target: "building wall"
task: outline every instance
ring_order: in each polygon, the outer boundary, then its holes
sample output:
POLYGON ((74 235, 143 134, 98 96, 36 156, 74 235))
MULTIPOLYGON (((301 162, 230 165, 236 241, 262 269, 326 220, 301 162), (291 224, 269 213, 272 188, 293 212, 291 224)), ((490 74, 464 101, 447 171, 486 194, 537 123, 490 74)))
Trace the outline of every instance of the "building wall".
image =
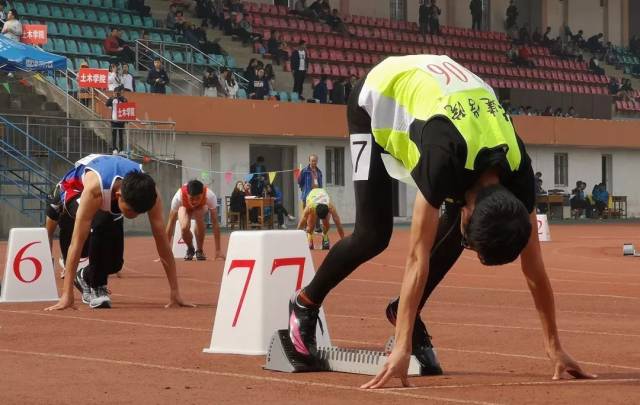
MULTIPOLYGON (((552 28, 551 29, 552 37, 554 38, 562 34, 563 18, 563 0, 545 0, 543 3, 543 17, 542 15, 543 24, 552 28)), ((546 27, 540 31, 544 32, 546 27)))
POLYGON ((574 33, 580 30, 584 30, 584 38, 586 39, 591 36, 604 31, 603 21, 604 13, 604 8, 600 6, 601 0, 567 0, 569 9, 568 12, 568 22, 569 26, 574 33))
POLYGON ((622 0, 608 0, 608 13, 607 18, 608 28, 605 34, 605 39, 611 42, 616 45, 620 45, 622 42, 622 29, 623 25, 622 20, 622 0))

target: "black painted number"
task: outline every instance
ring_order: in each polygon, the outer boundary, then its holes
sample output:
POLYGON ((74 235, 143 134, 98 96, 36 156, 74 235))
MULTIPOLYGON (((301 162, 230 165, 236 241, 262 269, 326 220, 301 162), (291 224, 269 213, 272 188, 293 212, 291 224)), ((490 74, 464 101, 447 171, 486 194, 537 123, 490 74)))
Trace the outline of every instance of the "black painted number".
POLYGON ((355 166, 355 170, 354 170, 357 174, 359 161, 363 152, 366 147, 367 143, 367 141, 354 141, 353 144, 356 145, 362 145, 358 153, 355 166))

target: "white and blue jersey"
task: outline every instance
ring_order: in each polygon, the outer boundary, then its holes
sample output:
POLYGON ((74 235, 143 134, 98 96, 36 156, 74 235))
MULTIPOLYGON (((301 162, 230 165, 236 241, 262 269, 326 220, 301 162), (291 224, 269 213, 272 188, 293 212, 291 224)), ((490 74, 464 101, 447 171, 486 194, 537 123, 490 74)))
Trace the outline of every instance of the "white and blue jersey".
POLYGON ((102 203, 100 209, 107 212, 113 213, 111 209, 112 205, 112 191, 115 180, 124 178, 129 172, 142 172, 142 166, 135 162, 120 156, 92 154, 76 162, 75 167, 65 174, 59 184, 60 196, 61 201, 65 203, 82 192, 84 188, 83 182, 85 174, 89 171, 94 172, 99 178, 101 184, 102 194, 102 203))

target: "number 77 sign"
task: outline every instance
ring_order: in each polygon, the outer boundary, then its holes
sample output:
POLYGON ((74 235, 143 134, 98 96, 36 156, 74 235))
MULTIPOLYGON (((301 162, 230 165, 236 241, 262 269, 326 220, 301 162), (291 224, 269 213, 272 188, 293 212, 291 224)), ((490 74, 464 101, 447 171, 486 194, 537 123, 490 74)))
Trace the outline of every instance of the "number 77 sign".
MULTIPOLYGON (((267 353, 269 341, 274 331, 288 328, 288 303, 295 292, 311 281, 314 274, 313 263, 307 244, 306 236, 303 231, 238 231, 231 234, 217 305, 210 348, 203 350, 208 353, 226 353, 256 355, 263 355, 267 353)), ((331 346, 324 311, 320 309, 320 319, 324 328, 317 327, 318 346, 331 346)))
POLYGON ((14 228, 10 230, 6 262, 0 297, 0 302, 20 302, 53 301, 58 300, 53 264, 46 230, 42 228, 14 228))

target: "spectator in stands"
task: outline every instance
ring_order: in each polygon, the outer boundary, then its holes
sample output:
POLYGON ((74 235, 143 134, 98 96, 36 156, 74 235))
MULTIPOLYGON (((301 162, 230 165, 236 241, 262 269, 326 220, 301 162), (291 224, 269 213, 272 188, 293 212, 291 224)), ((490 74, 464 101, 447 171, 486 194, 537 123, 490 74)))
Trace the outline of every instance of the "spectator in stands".
POLYGON ((121 40, 119 36, 120 34, 118 28, 112 26, 110 36, 105 39, 103 43, 103 47, 106 54, 117 57, 120 62, 124 63, 133 63, 135 60, 135 53, 125 42, 121 40))
POLYGON ((234 33, 240 37, 245 45, 258 41, 262 39, 262 34, 256 33, 253 28, 251 23, 248 18, 250 14, 245 13, 237 24, 237 28, 234 33))
POLYGON ((521 65, 523 66, 532 68, 535 67, 535 63, 531 59, 531 55, 529 49, 529 47, 525 44, 524 44, 519 48, 518 53, 518 58, 521 65))
POLYGON ((126 103, 127 99, 122 94, 123 86, 121 85, 115 89, 115 95, 109 98, 106 102, 106 106, 112 109, 112 117, 111 121, 112 133, 112 149, 114 155, 119 153, 124 152, 123 140, 124 134, 125 122, 119 120, 117 114, 117 105, 120 103, 126 103))
POLYGON ((239 229, 246 229, 246 208, 244 182, 242 181, 237 181, 230 198, 229 207, 230 212, 237 213, 239 214, 239 229))
POLYGON ((548 26, 545 31, 542 37, 542 44, 545 46, 551 46, 553 42, 550 38, 551 32, 551 27, 548 26))
POLYGON ((187 26, 187 21, 184 15, 183 11, 178 10, 175 14, 175 27, 176 33, 182 35, 184 31, 187 26))
POLYGON ((306 0, 296 0, 295 4, 294 5, 294 12, 302 17, 311 19, 315 21, 319 20, 318 19, 318 16, 316 12, 306 5, 306 0))
POLYGON ((472 18, 472 30, 481 30, 482 14, 483 14, 482 5, 482 0, 471 0, 469 6, 470 11, 472 18))
POLYGON ((0 30, 2 30, 4 23, 7 19, 7 13, 4 9, 5 6, 4 1, 0 1, 0 30))
POLYGON ((632 84, 630 80, 626 78, 622 78, 622 82, 619 91, 619 93, 625 101, 634 101, 633 92, 634 94, 634 89, 632 88, 632 84))
POLYGON ((6 37, 14 41, 19 42, 22 35, 22 25, 19 19, 19 15, 15 9, 11 9, 7 14, 6 20, 2 28, 2 34, 6 37))
POLYGON ((553 116, 553 111, 551 106, 547 106, 543 112, 542 112, 541 116, 553 116))
POLYGON ((333 82, 333 87, 330 92, 330 100, 332 104, 346 104, 345 91, 345 78, 340 78, 333 82))
POLYGON ((566 113, 565 117, 576 118, 578 117, 575 110, 574 106, 570 106, 567 113, 566 113))
POLYGON ((531 41, 535 44, 541 44, 542 42, 542 35, 538 27, 536 27, 533 32, 531 37, 531 41))
POLYGON ((109 68, 108 79, 108 91, 115 91, 115 89, 123 84, 122 81, 121 69, 119 65, 115 63, 111 63, 109 68))
POLYGON ((429 23, 427 13, 428 11, 427 0, 420 0, 418 21, 420 31, 423 35, 429 33, 429 23))
POLYGON ((506 53, 508 60, 512 63, 517 66, 519 65, 518 53, 518 49, 514 43, 511 43, 509 49, 506 53))
POLYGON ((269 87, 272 91, 275 87, 275 81, 276 77, 272 64, 267 64, 264 68, 264 74, 265 80, 267 80, 269 84, 269 87))
POLYGON ((254 80, 250 82, 249 89, 249 98, 253 99, 262 100, 269 96, 270 92, 270 88, 269 81, 265 77, 265 70, 262 68, 258 68, 256 72, 256 76, 254 80))
POLYGON ((129 69, 129 65, 127 64, 123 64, 121 70, 121 82, 124 88, 124 91, 128 91, 133 92, 135 91, 135 81, 132 75, 130 74, 129 69))
POLYGON ((558 107, 555 111, 553 115, 555 117, 563 117, 564 115, 563 111, 561 107, 558 107))
POLYGON ((305 41, 301 40, 298 45, 298 48, 291 55, 290 60, 293 77, 294 78, 293 91, 299 94, 300 99, 304 99, 302 96, 303 89, 303 85, 306 77, 306 73, 308 69, 309 60, 306 53, 306 45, 305 41))
POLYGON ((570 34, 571 40, 577 47, 582 48, 585 46, 585 41, 583 37, 583 30, 579 30, 577 34, 573 35, 574 34, 570 34))
POLYGON ((525 23, 521 28, 519 31, 518 36, 518 42, 521 44, 527 44, 531 42, 531 38, 529 30, 529 24, 525 23))
POLYGON ((608 85, 609 93, 614 96, 617 95, 620 89, 620 84, 617 78, 612 76, 608 85))
POLYGON ((247 67, 244 72, 244 76, 250 83, 254 80, 256 76, 256 72, 258 61, 256 58, 251 58, 247 67))
POLYGON ((297 181, 301 191, 300 196, 302 202, 303 208, 305 208, 307 195, 314 189, 323 187, 323 178, 322 171, 317 167, 318 159, 317 155, 311 154, 309 157, 309 164, 300 173, 297 181))
POLYGON ((222 76, 224 80, 223 85, 228 98, 232 98, 232 99, 236 98, 239 87, 231 70, 225 68, 223 71, 222 76))
POLYGON ((596 56, 592 56, 592 57, 589 62, 589 70, 596 74, 600 75, 604 75, 605 73, 604 69, 603 68, 599 66, 599 62, 596 56))
POLYGON ((169 84, 169 78, 165 70, 162 66, 162 62, 160 58, 154 58, 154 66, 148 73, 147 82, 150 86, 150 92, 158 94, 166 94, 166 85, 169 84))
POLYGON ((177 10, 175 5, 171 4, 169 8, 169 10, 165 19, 165 25, 167 29, 175 30, 176 28, 176 14, 177 10))
POLYGON ((140 17, 146 17, 150 16, 150 12, 151 8, 150 7, 145 5, 145 0, 128 0, 128 9, 139 13, 140 17))
MULTIPOLYGON (((92 89, 84 87, 78 89, 78 98, 81 103, 87 108, 91 108, 92 96, 92 89)), ((82 60, 78 69, 89 68, 89 64, 86 60, 82 60)), ((0 1, 0 5, 2 4, 0 1)))
POLYGON ((640 57, 640 39, 637 35, 633 35, 629 42, 629 47, 631 51, 635 56, 640 57))
POLYGON ((341 18, 337 9, 333 9, 330 15, 325 18, 326 23, 332 28, 332 30, 345 36, 349 35, 348 29, 341 18))
MULTIPOLYGON (((204 72, 202 80, 203 92, 203 96, 208 97, 218 97, 220 85, 218 77, 214 71, 211 67, 207 67, 204 72)), ((222 94, 219 95, 222 96, 222 94)))
POLYGON ((265 164, 265 160, 263 156, 259 155, 254 163, 250 165, 250 173, 254 173, 250 181, 251 187, 251 191, 252 195, 257 196, 262 196, 266 185, 268 184, 267 169, 265 164))
POLYGON ((318 18, 322 20, 326 17, 323 13, 322 3, 321 0, 312 0, 311 4, 308 8, 313 11, 318 18))
POLYGON ((288 59, 289 55, 287 51, 287 44, 280 40, 279 32, 275 30, 271 30, 271 34, 269 39, 267 43, 267 52, 272 56, 272 60, 278 65, 280 65, 280 61, 288 59))
POLYGON ((546 194, 546 192, 543 188, 542 186, 543 182, 542 177, 542 173, 540 172, 536 172, 535 174, 536 188, 536 195, 542 195, 546 194))
POLYGON ((617 63, 617 57, 616 53, 615 48, 611 42, 607 42, 607 43, 604 50, 604 56, 603 56, 605 63, 611 64, 614 65, 617 63))
POLYGON ((231 1, 229 5, 229 10, 232 12, 240 13, 244 13, 244 7, 240 0, 231 0, 231 1))
POLYGON ((605 49, 601 41, 603 37, 603 33, 599 33, 588 38, 586 42, 585 47, 591 52, 595 54, 603 54, 605 49))
POLYGON ((609 194, 604 183, 601 183, 594 186, 592 190, 592 197, 594 204, 596 210, 599 217, 602 217, 604 211, 608 206, 609 194))
POLYGON ((324 104, 327 103, 328 96, 327 79, 327 75, 322 75, 319 82, 314 85, 313 92, 313 98, 316 102, 324 104))
POLYGON ((436 0, 432 0, 428 7, 427 14, 428 32, 432 35, 440 35, 440 30, 439 17, 441 14, 441 9, 436 5, 436 0))
POLYGON ((514 0, 510 0, 509 5, 506 10, 506 20, 505 27, 507 31, 508 32, 514 28, 517 24, 518 11, 516 6, 514 0))
POLYGON ((345 100, 347 100, 348 102, 351 92, 356 84, 358 79, 357 76, 353 75, 350 75, 349 80, 345 85, 345 100))

